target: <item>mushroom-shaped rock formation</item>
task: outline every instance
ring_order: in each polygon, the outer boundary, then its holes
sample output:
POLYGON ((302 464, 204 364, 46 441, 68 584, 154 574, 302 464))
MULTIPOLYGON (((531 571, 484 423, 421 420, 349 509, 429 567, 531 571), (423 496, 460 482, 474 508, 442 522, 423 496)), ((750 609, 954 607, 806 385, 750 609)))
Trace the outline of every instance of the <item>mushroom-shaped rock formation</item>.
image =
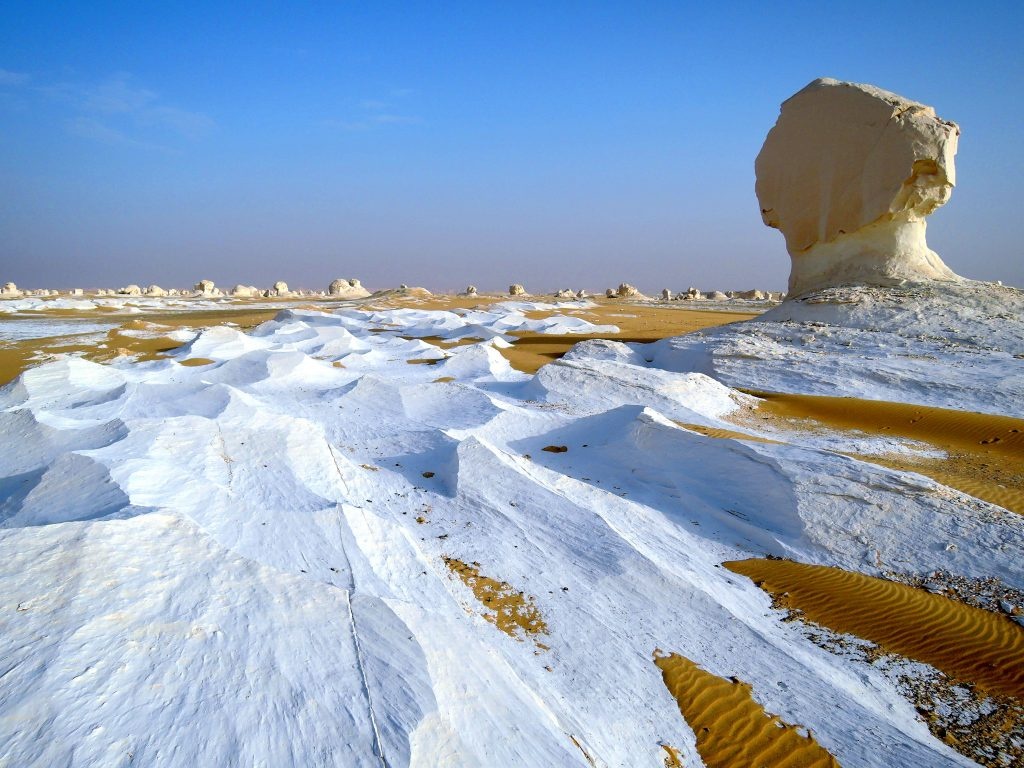
POLYGON ((519 296, 526 295, 526 290, 522 284, 512 284, 509 288, 509 296, 519 296))
POLYGON ((819 78, 786 101, 755 162, 756 192, 765 225, 782 230, 792 262, 788 293, 794 296, 829 287, 847 284, 892 285, 904 280, 959 279, 927 245, 925 217, 948 200, 955 182, 954 160, 959 133, 957 124, 937 118, 934 109, 869 85, 819 78))

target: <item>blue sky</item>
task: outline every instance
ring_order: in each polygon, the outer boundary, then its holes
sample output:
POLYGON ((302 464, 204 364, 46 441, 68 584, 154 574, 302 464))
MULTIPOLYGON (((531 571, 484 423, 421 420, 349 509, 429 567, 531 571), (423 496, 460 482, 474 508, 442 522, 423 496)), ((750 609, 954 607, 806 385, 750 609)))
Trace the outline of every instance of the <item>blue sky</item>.
POLYGON ((753 161, 783 99, 820 75, 872 83, 929 104, 962 126, 957 187, 950 203, 929 219, 929 242, 957 273, 1024 286, 1024 217, 1018 210, 1024 198, 1024 77, 1023 14, 1020 3, 619 3, 392 3, 255 4, 216 3, 90 3, 3 3, 0 30, 0 280, 31 286, 190 285, 198 280, 323 287, 336 276, 357 276, 372 288, 408 283, 435 289, 500 288, 515 280, 537 291, 566 286, 600 289, 626 279, 645 289, 784 287, 789 264, 781 235, 762 226, 753 189, 753 161))

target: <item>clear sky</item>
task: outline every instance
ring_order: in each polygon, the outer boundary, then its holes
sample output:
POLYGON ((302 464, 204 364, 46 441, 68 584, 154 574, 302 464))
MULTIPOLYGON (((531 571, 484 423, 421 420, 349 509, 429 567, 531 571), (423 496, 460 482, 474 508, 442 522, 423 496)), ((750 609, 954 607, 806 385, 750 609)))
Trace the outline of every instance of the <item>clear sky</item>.
POLYGON ((646 289, 784 287, 789 265, 781 235, 762 226, 753 189, 753 161, 782 101, 817 76, 869 82, 931 105, 962 128, 953 200, 929 219, 929 243, 960 275, 1024 286, 1024 42, 1024 4, 1017 2, 537 2, 476 2, 182 3, 2 2, 0 30, 0 279, 28 287, 117 287, 131 282, 181 288, 206 277, 228 286, 238 283, 323 288, 333 277, 360 277, 371 289, 405 283, 441 290, 477 284, 483 291, 521 282, 537 292, 567 286, 598 290, 625 280, 646 289))

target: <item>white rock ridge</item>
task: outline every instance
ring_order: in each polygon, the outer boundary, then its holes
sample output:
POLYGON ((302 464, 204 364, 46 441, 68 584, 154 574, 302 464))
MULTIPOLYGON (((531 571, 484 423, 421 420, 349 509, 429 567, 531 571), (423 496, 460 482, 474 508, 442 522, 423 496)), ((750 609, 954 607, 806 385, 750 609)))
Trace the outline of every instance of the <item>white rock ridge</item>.
POLYGON ((927 245, 925 218, 948 200, 955 182, 954 160, 960 130, 955 123, 938 118, 933 109, 874 86, 827 79, 817 79, 783 103, 777 123, 769 133, 755 163, 756 191, 765 225, 782 230, 792 262, 788 293, 793 296, 824 288, 847 284, 892 285, 904 280, 960 280, 927 245))

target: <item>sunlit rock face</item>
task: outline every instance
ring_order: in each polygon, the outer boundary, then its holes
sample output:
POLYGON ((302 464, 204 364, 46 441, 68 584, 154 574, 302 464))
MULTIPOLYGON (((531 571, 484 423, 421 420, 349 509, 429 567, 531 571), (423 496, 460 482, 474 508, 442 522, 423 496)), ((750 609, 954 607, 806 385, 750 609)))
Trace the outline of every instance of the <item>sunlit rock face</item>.
POLYGON ((768 135, 755 163, 756 191, 764 223, 783 232, 792 263, 788 294, 796 296, 827 287, 849 284, 890 285, 903 280, 960 280, 925 243, 926 217, 949 199, 955 180, 954 158, 960 131, 956 124, 937 117, 934 109, 870 85, 819 78, 783 103, 779 119, 768 135))

